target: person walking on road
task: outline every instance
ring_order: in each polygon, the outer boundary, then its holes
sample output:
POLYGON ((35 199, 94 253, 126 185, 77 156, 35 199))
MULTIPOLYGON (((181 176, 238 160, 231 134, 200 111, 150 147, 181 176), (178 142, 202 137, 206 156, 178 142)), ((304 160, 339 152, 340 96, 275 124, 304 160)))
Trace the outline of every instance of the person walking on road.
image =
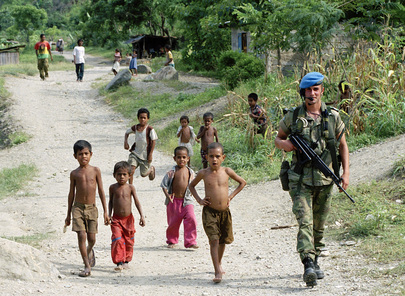
POLYGON ((313 167, 311 161, 304 163, 300 162, 300 155, 292 143, 287 137, 291 134, 295 134, 307 142, 310 146, 339 177, 340 175, 337 151, 339 152, 343 169, 341 177, 342 187, 345 191, 349 184, 349 152, 345 137, 345 126, 337 109, 327 107, 321 100, 324 91, 323 82, 324 76, 317 72, 311 72, 304 76, 300 83, 300 94, 304 101, 302 105, 287 111, 284 117, 280 122, 280 127, 275 142, 276 147, 287 152, 294 151, 290 169, 288 171, 288 186, 293 205, 293 210, 299 225, 297 240, 297 250, 304 265, 303 279, 309 287, 316 285, 316 280, 324 278, 324 273, 318 265, 318 258, 325 245, 323 239, 326 220, 331 207, 331 195, 333 183, 332 179, 323 175, 319 169, 313 167))
POLYGON ((78 45, 74 47, 73 54, 74 61, 73 59, 73 61, 76 67, 77 80, 78 82, 82 82, 84 73, 85 53, 85 49, 83 46, 83 39, 79 39, 77 43, 78 45))
POLYGON ((38 69, 40 73, 40 77, 43 81, 44 79, 49 77, 48 73, 49 65, 48 58, 50 57, 52 62, 54 60, 53 59, 51 51, 51 47, 48 41, 46 41, 46 37, 45 34, 40 34, 40 41, 35 44, 34 48, 36 53, 37 59, 38 69))

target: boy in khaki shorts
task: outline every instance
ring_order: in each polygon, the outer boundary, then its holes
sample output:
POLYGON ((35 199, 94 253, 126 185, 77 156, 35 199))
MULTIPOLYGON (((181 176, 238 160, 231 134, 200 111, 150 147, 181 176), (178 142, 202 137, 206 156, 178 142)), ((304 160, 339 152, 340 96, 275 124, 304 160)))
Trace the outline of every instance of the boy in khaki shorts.
POLYGON ((129 150, 130 153, 128 161, 131 166, 131 171, 130 175, 129 184, 133 184, 133 176, 135 171, 138 166, 140 167, 140 173, 142 177, 149 176, 149 180, 153 180, 155 177, 155 168, 150 165, 152 161, 152 156, 156 142, 158 138, 156 133, 153 127, 149 126, 148 123, 150 116, 149 112, 146 108, 142 108, 138 110, 137 116, 139 124, 133 126, 127 130, 125 134, 124 145, 124 149, 129 150), (128 142, 128 138, 130 134, 135 134, 135 139, 134 143, 130 149, 128 142))
POLYGON ((207 150, 207 160, 209 164, 209 168, 200 170, 194 180, 190 182, 189 189, 199 204, 204 206, 202 216, 203 226, 209 240, 211 257, 214 266, 215 274, 213 281, 217 283, 221 282, 224 271, 222 267, 221 262, 225 249, 225 244, 233 243, 232 219, 229 207, 230 201, 246 186, 246 181, 235 173, 232 169, 225 167, 220 167, 225 158, 223 151, 223 146, 219 143, 215 142, 208 145, 207 150), (205 198, 201 199, 194 187, 202 180, 204 180, 205 194, 205 198), (240 185, 228 196, 228 184, 229 178, 234 180, 240 185))
POLYGON ((65 227, 71 225, 71 216, 73 216, 72 231, 77 232, 79 248, 85 267, 85 269, 78 274, 82 277, 87 277, 91 275, 91 267, 95 267, 95 256, 93 248, 96 240, 98 211, 95 199, 97 188, 104 211, 104 221, 105 225, 109 225, 109 219, 107 211, 105 195, 103 188, 100 169, 89 164, 92 154, 91 144, 83 140, 79 140, 74 145, 74 157, 79 161, 79 167, 71 172, 70 177, 70 189, 68 197, 68 205, 67 216, 65 220, 65 227), (86 245, 86 238, 87 240, 87 248, 86 245))

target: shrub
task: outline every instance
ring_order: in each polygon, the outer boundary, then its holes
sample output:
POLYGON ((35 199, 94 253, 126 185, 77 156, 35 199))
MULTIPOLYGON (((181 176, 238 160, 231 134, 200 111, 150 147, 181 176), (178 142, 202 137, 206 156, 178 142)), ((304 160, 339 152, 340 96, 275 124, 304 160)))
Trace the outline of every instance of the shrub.
POLYGON ((250 54, 235 52, 237 51, 224 51, 218 60, 218 66, 223 81, 230 89, 234 89, 241 81, 245 81, 249 79, 258 77, 263 75, 264 71, 264 65, 263 61, 256 57, 250 54))

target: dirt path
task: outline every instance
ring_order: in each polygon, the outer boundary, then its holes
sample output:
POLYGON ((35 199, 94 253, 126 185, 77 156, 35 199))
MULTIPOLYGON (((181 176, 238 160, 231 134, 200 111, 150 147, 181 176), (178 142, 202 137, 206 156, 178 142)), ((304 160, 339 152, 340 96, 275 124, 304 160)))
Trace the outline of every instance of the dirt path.
MULTIPOLYGON (((75 233, 69 231, 63 235, 62 229, 65 218, 70 171, 78 166, 73 156, 72 146, 77 139, 86 139, 92 144, 94 154, 90 164, 101 168, 105 191, 115 181, 112 176, 112 169, 115 162, 127 159, 127 153, 123 148, 123 138, 128 122, 101 101, 91 84, 97 81, 106 81, 112 79, 109 66, 94 63, 94 68, 85 70, 84 82, 77 84, 74 71, 50 72, 50 78, 44 82, 37 77, 6 78, 6 86, 14 98, 13 116, 32 138, 28 143, 0 152, 0 168, 15 167, 22 163, 34 163, 39 169, 39 175, 26 191, 0 201, 0 236, 16 236, 49 233, 48 238, 42 241, 39 248, 61 273, 61 279, 45 278, 35 281, 21 281, 10 278, 0 278, 0 295, 74 295, 113 295, 125 290, 137 295, 352 295, 369 295, 388 281, 375 281, 357 273, 369 264, 357 254, 356 247, 342 246, 335 242, 327 241, 328 250, 331 255, 320 262, 327 275, 314 290, 305 288, 302 278, 302 266, 295 251, 296 228, 276 230, 271 230, 270 226, 295 224, 288 194, 282 191, 278 181, 248 186, 231 204, 234 223, 235 242, 227 248, 224 258, 224 267, 227 273, 222 284, 212 284, 213 270, 209 254, 209 247, 200 222, 198 226, 198 241, 201 248, 195 251, 186 250, 183 246, 173 250, 165 248, 166 213, 163 203, 164 198, 159 185, 164 174, 173 164, 173 159, 156 150, 153 162, 157 169, 157 178, 151 182, 138 176, 135 180, 135 185, 146 216, 146 228, 137 227, 134 255, 130 270, 122 273, 114 273, 110 253, 110 228, 100 225, 95 249, 97 262, 90 278, 80 278, 76 275, 82 266, 75 233)), ((405 140, 404 135, 387 143, 364 149, 351 155, 352 184, 362 180, 375 178, 388 171, 389 167, 401 155, 389 153, 393 147, 403 147, 405 140)), ((197 205, 195 209, 198 218, 201 214, 201 208, 197 205)))

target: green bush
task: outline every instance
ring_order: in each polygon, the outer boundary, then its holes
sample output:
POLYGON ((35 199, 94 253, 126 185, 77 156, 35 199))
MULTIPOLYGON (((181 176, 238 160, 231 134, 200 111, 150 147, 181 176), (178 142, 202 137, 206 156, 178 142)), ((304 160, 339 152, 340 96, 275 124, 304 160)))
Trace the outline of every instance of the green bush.
POLYGON ((223 81, 230 89, 234 89, 242 81, 262 76, 265 68, 262 60, 250 54, 236 52, 231 50, 232 51, 227 51, 221 54, 220 58, 218 60, 218 69, 220 69, 221 77, 223 81))

